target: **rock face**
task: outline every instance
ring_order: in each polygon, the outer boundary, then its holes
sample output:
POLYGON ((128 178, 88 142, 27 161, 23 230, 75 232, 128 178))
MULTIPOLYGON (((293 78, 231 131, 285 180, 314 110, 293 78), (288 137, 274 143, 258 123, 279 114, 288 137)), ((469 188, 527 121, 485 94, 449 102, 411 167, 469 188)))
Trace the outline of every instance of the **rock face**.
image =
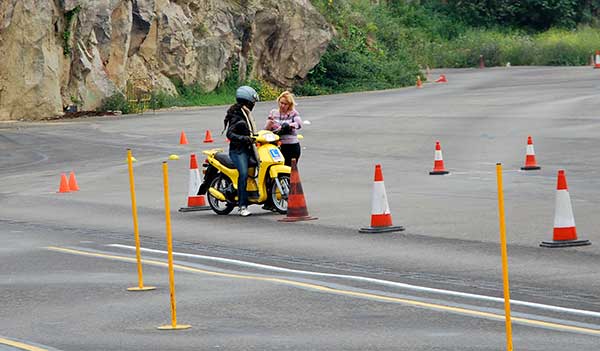
POLYGON ((118 92, 125 93, 133 88, 176 93, 175 82, 183 84, 199 84, 206 92, 215 89, 236 67, 241 78, 257 78, 281 87, 288 87, 306 75, 319 61, 333 35, 332 28, 307 0, 13 0, 1 0, 0 5, 0 120, 25 119, 37 119, 61 114, 65 106, 75 104, 81 109, 92 110, 100 106, 103 99, 118 92))

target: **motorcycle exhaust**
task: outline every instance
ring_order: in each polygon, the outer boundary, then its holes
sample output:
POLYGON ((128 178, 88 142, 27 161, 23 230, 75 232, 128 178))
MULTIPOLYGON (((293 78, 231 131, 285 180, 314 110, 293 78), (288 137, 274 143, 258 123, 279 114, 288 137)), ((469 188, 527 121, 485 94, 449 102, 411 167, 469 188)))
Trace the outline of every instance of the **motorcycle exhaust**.
POLYGON ((210 187, 208 190, 209 193, 214 197, 221 201, 227 201, 225 195, 223 194, 213 187, 210 187))

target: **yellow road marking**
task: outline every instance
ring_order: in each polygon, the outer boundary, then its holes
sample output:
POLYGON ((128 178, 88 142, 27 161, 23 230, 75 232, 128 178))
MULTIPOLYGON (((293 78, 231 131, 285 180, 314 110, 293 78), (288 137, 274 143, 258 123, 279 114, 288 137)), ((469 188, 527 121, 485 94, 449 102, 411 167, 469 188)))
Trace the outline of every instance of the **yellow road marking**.
MULTIPOLYGON (((403 298, 391 297, 369 293, 338 289, 310 283, 301 282, 280 278, 275 278, 219 272, 205 270, 178 264, 174 264, 174 267, 182 271, 198 273, 215 276, 240 279, 261 281, 278 283, 330 293, 371 299, 427 308, 436 310, 452 312, 472 316, 482 317, 504 321, 504 315, 489 312, 485 312, 464 308, 424 302, 403 298)), ((551 328, 568 331, 577 332, 595 335, 600 335, 600 330, 542 321, 533 319, 513 317, 512 320, 524 324, 534 326, 551 328)), ((135 258, 64 248, 51 246, 46 249, 62 252, 94 257, 106 258, 129 262, 136 262, 135 258)), ((150 259, 143 259, 142 262, 157 266, 168 267, 167 262, 158 261, 150 259)))
POLYGON ((30 345, 24 343, 11 340, 8 339, 0 338, 0 344, 2 344, 18 348, 23 350, 34 351, 49 351, 46 349, 30 345))

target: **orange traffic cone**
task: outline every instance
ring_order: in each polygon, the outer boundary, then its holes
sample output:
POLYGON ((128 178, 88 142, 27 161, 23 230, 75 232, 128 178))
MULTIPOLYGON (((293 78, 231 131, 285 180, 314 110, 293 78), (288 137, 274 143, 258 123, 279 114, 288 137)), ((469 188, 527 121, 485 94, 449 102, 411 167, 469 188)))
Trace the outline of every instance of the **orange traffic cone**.
POLYGON ((422 83, 421 78, 422 77, 418 76, 417 75, 416 88, 422 88, 422 83))
POLYGON ((287 217, 278 220, 284 222, 292 222, 308 220, 314 220, 319 218, 309 216, 301 183, 299 174, 298 172, 296 159, 292 159, 291 164, 290 191, 288 198, 287 217))
POLYGON ((210 209, 210 206, 207 206, 204 195, 198 195, 201 183, 200 175, 198 167, 197 159, 195 154, 191 154, 190 159, 190 176, 188 190, 187 207, 183 207, 179 209, 179 212, 185 212, 206 210, 210 209))
POLYGON ((70 189, 67 178, 65 173, 62 173, 59 187, 58 193, 66 193, 70 192, 70 189))
POLYGON ((437 83, 446 83, 448 82, 445 75, 443 74, 441 74, 437 80, 434 81, 437 83))
POLYGON ((594 65, 594 69, 596 69, 600 68, 600 50, 596 50, 595 55, 594 65))
POLYGON ((202 142, 207 143, 211 143, 215 141, 213 140, 212 137, 210 130, 206 130, 205 137, 204 141, 202 142))
POLYGON ((481 69, 485 68, 485 63, 483 55, 480 55, 479 58, 479 68, 481 69))
POLYGON ((566 178, 564 170, 558 170, 557 187, 555 201, 555 211, 553 237, 553 241, 543 241, 539 246, 552 248, 561 247, 580 246, 589 245, 592 243, 588 240, 578 240, 577 238, 576 227, 573 214, 570 197, 568 190, 566 178))
POLYGON ((371 223, 370 227, 362 228, 358 231, 361 233, 379 233, 399 231, 403 231, 405 227, 399 226, 393 226, 385 189, 383 177, 380 164, 376 164, 375 169, 374 182, 373 187, 372 202, 371 223))
POLYGON ((536 164, 535 153, 532 138, 531 136, 528 136, 527 146, 526 150, 526 154, 525 165, 520 169, 523 170, 538 170, 542 168, 536 164))
POLYGON ((183 145, 188 144, 188 141, 186 136, 183 130, 180 135, 180 144, 183 145))
POLYGON ((70 191, 76 191, 80 190, 77 183, 74 172, 72 170, 70 173, 68 183, 69 181, 69 187, 70 191))
POLYGON ((434 160, 434 166, 433 170, 428 173, 431 175, 442 175, 450 173, 444 167, 444 165, 442 153, 441 146, 439 141, 436 141, 435 147, 434 160))

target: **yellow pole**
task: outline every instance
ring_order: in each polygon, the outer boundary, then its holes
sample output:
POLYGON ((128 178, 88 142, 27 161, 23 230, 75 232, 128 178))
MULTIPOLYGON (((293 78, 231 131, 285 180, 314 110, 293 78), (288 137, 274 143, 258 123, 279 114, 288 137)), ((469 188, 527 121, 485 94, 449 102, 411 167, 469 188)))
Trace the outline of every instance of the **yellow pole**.
POLYGON ((168 255, 169 282, 170 284, 170 294, 171 314, 172 318, 171 325, 160 326, 158 329, 187 329, 191 327, 190 325, 177 325, 176 314, 176 301, 175 296, 174 273, 173 263, 172 244, 171 217, 170 216, 169 192, 168 179, 168 166, 166 160, 163 165, 164 196, 165 206, 166 236, 168 255))
POLYGON ((131 196, 132 209, 133 225, 136 248, 137 269, 138 273, 138 287, 133 287, 126 289, 129 291, 143 291, 152 290, 156 287, 144 287, 143 280, 143 274, 141 260, 140 245, 138 225, 137 207, 136 202, 135 189, 134 182, 133 165, 132 154, 131 149, 127 149, 127 159, 129 171, 130 192, 131 196))
POLYGON ((508 265, 507 252, 506 235, 505 220, 502 175, 502 167, 501 163, 497 163, 496 166, 497 179, 498 197, 499 221, 501 246, 503 276, 504 298, 506 332, 507 351, 513 351, 512 338, 511 318, 510 313, 510 301, 509 282, 508 265))

